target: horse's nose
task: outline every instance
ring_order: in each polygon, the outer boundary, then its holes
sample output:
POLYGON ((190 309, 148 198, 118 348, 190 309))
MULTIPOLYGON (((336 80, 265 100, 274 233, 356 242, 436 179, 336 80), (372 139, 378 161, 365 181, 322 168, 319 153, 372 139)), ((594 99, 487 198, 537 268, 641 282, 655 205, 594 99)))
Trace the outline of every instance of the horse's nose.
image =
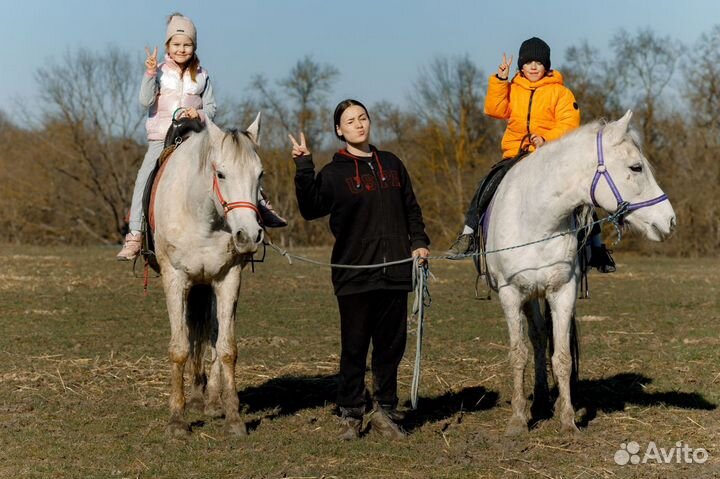
POLYGON ((258 243, 252 240, 257 236, 250 233, 244 229, 239 229, 233 237, 234 245, 237 251, 242 254, 245 253, 254 253, 257 251, 258 243))
POLYGON ((256 240, 255 242, 259 244, 260 243, 263 241, 264 235, 264 230, 261 228, 260 228, 257 235, 256 240))
POLYGON ((670 220, 670 231, 671 235, 675 230, 676 226, 676 217, 674 216, 672 216, 670 220))
POLYGON ((236 244, 242 245, 246 244, 251 243, 251 239, 249 234, 243 229, 241 229, 236 232, 235 236, 235 240, 236 244))

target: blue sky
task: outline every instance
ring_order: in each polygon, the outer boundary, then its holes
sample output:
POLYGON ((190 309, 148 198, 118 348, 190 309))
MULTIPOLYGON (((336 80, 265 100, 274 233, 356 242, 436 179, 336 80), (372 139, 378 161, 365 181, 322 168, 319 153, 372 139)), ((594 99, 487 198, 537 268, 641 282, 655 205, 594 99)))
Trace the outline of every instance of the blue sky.
POLYGON ((5 53, 3 81, 0 90, 0 108, 11 113, 18 109, 18 100, 33 110, 37 91, 34 73, 42 64, 61 61, 65 53, 81 47, 99 52, 114 44, 144 60, 144 46, 162 45, 167 14, 179 10, 194 20, 198 30, 198 52, 204 66, 209 70, 219 99, 240 99, 247 94, 249 79, 258 72, 273 80, 283 77, 297 60, 309 53, 316 61, 333 64, 341 74, 330 102, 351 96, 370 104, 383 99, 405 105, 420 68, 439 55, 467 55, 488 74, 496 69, 504 51, 515 56, 520 43, 529 36, 540 36, 552 46, 553 65, 561 69, 565 49, 584 40, 606 52, 611 37, 622 27, 633 33, 644 27, 692 47, 701 34, 720 22, 720 7, 715 0, 610 0, 590 2, 575 0, 516 1, 426 0, 362 0, 358 1, 284 0, 185 0, 179 1, 149 0, 3 0, 0 21, 5 53))

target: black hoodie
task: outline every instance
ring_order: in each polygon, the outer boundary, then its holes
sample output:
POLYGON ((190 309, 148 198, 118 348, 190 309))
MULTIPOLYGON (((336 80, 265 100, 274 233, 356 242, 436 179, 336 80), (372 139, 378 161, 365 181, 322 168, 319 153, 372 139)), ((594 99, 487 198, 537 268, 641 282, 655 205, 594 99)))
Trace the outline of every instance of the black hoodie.
MULTIPOLYGON (((394 154, 371 147, 374 156, 365 158, 353 156, 345 150, 338 151, 329 163, 316 175, 311 155, 296 159, 297 172, 295 177, 296 193, 300 212, 307 221, 330 214, 329 226, 335 238, 331 261, 336 264, 359 265, 376 264, 409 258, 412 250, 422 247, 427 248, 430 242, 426 234, 421 209, 415 197, 409 175, 402 162, 394 154)), ((332 268, 332 278, 335 294, 339 296, 385 289, 410 291, 412 264, 408 262, 400 265, 368 269, 332 268)))

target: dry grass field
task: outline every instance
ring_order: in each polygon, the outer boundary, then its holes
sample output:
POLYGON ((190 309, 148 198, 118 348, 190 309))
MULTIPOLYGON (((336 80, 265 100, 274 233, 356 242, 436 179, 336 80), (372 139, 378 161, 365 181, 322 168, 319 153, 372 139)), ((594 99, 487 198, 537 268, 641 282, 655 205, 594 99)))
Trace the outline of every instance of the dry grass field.
MULTIPOLYGON (((507 439, 502 435, 509 416, 510 381, 505 327, 498 300, 480 301, 473 298, 474 273, 470 262, 434 262, 431 268, 437 279, 430 284, 433 302, 427 313, 419 410, 410 412, 404 425, 410 434, 404 442, 390 442, 371 433, 352 444, 337 442, 333 404, 339 348, 338 320, 328 270, 299 263, 291 265, 270 250, 266 262, 245 273, 236 329, 239 352, 237 379, 241 406, 250 434, 244 440, 225 436, 222 422, 190 411, 193 433, 186 441, 165 437, 169 368, 166 352, 169 331, 161 283, 152 279, 147 298, 128 264, 118 264, 110 248, 30 247, 0 245, 0 478, 376 478, 707 478, 720 476, 720 259, 666 259, 617 254, 618 272, 610 275, 590 274, 592 298, 578 303, 582 356, 578 403, 588 409, 587 420, 577 437, 561 436, 556 419, 541 420, 521 438, 507 439), (653 460, 639 464, 617 465, 614 454, 632 441, 639 443, 641 457, 652 442, 666 451, 678 445, 707 450, 708 458, 702 465, 671 457, 668 464, 653 460)), ((411 332, 401 374, 401 406, 407 407, 415 339, 411 332)), ((324 260, 330 255, 327 249, 303 249, 297 253, 324 260)))

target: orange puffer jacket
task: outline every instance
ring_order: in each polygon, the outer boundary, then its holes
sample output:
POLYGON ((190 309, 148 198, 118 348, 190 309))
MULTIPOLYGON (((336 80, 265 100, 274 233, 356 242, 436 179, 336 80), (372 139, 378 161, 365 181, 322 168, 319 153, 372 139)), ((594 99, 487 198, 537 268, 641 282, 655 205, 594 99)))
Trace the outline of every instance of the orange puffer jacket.
POLYGON ((485 102, 485 113, 493 118, 508 119, 508 125, 502 139, 503 158, 515 157, 522 148, 529 146, 530 152, 535 149, 529 140, 531 134, 539 135, 547 141, 555 140, 571 130, 578 127, 580 123, 580 113, 573 93, 563 85, 563 78, 559 71, 551 70, 546 76, 536 82, 531 82, 518 73, 511 81, 501 80, 494 75, 490 77, 485 102))

